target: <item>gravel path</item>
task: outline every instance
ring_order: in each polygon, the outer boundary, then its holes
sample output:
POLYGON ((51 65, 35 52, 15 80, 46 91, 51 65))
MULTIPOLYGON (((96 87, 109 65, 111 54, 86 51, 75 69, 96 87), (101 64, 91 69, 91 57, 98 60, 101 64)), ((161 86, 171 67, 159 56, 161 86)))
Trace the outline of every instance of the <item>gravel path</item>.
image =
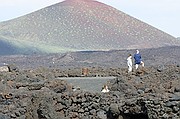
POLYGON ((80 87, 82 90, 92 92, 101 92, 101 90, 104 84, 107 84, 107 81, 117 78, 115 77, 65 77, 63 78, 59 78, 57 79, 64 80, 65 80, 69 83, 75 86, 76 87, 80 87))

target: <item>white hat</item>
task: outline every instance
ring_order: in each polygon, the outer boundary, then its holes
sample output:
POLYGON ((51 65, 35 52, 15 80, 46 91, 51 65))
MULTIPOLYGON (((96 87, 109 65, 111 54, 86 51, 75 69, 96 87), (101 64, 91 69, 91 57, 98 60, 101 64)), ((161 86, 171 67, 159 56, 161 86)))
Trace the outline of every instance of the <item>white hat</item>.
POLYGON ((136 50, 136 53, 139 54, 139 50, 136 50))

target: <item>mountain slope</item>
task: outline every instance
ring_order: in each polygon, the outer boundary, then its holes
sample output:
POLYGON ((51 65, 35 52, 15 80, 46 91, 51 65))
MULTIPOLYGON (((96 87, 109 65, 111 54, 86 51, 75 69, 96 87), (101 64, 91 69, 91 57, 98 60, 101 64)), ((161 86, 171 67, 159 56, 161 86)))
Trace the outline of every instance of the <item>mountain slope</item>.
POLYGON ((25 47, 32 48, 36 52, 44 52, 48 53, 63 52, 71 51, 88 50, 98 50, 121 49, 150 48, 175 45, 179 44, 175 38, 155 28, 124 13, 102 3, 90 0, 66 0, 66 1, 50 6, 27 15, 11 20, 6 22, 0 23, 0 36, 8 42, 9 42, 19 49, 16 51, 25 47))

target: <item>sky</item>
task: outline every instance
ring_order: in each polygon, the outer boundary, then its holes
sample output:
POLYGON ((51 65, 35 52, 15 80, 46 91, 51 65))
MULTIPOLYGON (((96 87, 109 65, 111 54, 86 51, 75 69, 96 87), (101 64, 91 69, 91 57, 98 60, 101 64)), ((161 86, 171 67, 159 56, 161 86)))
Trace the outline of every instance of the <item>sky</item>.
MULTIPOLYGON (((113 7, 123 12, 155 27, 175 37, 180 37, 180 0, 96 0, 103 3, 104 3, 113 7)), ((38 10, 45 7, 55 4, 56 3, 64 1, 62 0, 0 0, 0 22, 8 20, 19 17, 38 10)))

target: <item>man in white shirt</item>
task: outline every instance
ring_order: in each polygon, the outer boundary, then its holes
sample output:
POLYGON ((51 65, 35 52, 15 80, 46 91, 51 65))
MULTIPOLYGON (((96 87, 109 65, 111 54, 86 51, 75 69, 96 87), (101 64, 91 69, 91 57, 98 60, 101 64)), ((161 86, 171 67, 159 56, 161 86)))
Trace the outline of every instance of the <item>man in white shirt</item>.
POLYGON ((130 72, 132 72, 132 55, 130 53, 127 59, 128 70, 128 74, 130 72))

